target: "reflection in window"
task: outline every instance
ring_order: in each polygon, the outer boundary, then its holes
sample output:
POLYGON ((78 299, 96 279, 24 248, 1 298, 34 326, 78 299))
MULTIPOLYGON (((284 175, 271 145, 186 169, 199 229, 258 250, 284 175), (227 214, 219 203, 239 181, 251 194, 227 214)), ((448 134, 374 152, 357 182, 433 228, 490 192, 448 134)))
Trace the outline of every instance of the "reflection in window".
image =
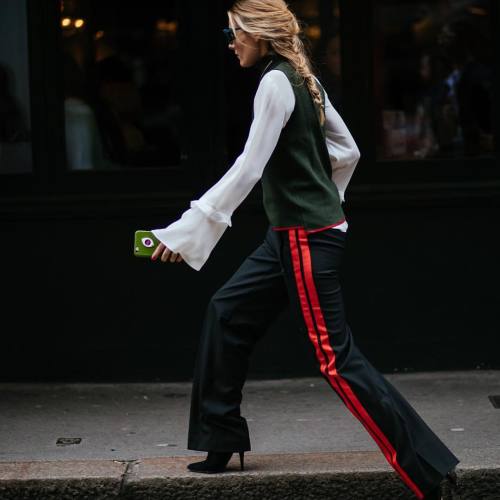
POLYGON ((179 130, 180 114, 178 88, 178 27, 176 1, 137 0, 132 2, 113 0, 61 0, 61 24, 64 59, 64 101, 67 165, 70 170, 106 170, 127 167, 162 167, 175 166, 180 163, 179 130))
POLYGON ((492 110, 493 60, 493 47, 488 0, 464 0, 406 2, 385 0, 375 3, 375 28, 376 38, 374 58, 375 90, 377 109, 378 159, 409 159, 475 157, 492 155, 493 149, 492 110))
POLYGON ((32 152, 30 140, 30 129, 31 129, 27 32, 26 2, 15 0, 1 0, 0 5, 0 173, 23 173, 32 171, 32 152))

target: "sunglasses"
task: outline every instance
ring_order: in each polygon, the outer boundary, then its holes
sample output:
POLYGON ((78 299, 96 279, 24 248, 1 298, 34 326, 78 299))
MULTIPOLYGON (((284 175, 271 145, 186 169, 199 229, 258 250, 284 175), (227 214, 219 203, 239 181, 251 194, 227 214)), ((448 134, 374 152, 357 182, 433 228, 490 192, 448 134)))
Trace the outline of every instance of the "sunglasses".
POLYGON ((240 30, 243 28, 239 28, 239 27, 234 30, 231 28, 225 28, 222 30, 226 40, 228 44, 232 43, 236 37, 235 36, 235 30, 240 30))

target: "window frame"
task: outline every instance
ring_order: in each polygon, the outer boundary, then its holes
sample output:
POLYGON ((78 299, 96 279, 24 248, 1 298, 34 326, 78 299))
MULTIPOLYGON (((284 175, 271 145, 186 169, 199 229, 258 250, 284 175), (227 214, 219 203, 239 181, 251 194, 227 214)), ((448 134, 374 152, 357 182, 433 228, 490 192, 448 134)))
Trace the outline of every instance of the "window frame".
MULTIPOLYGON (((426 186, 432 195, 438 185, 441 191, 448 188, 455 192, 459 185, 463 194, 474 191, 476 195, 490 196, 493 188, 499 184, 500 178, 499 158, 500 140, 500 100, 497 92, 493 92, 494 120, 494 138, 496 149, 491 158, 426 159, 418 160, 385 160, 377 159, 375 141, 377 136, 376 107, 374 96, 374 61, 371 42, 375 36, 374 14, 377 0, 370 1, 363 16, 359 16, 359 8, 348 0, 340 0, 340 19, 342 80, 350 84, 343 86, 346 113, 344 117, 357 141, 362 153, 359 164, 353 176, 349 189, 357 198, 358 194, 364 196, 368 193, 390 193, 394 198, 399 190, 402 199, 410 194, 414 185, 416 193, 424 193, 426 186), (369 34, 368 43, 360 43, 359 40, 367 41, 365 33, 369 34), (369 110, 369 119, 365 119, 367 114, 364 110, 369 110)), ((500 26, 500 9, 498 3, 490 0, 492 30, 497 50, 495 52, 494 89, 500 89, 499 73, 500 63, 500 36, 494 28, 500 26)), ((422 196, 423 200, 432 196, 422 196)))
MULTIPOLYGON (((225 134, 224 61, 227 48, 214 26, 225 26, 227 4, 218 0, 216 6, 179 1, 179 16, 184 19, 180 45, 185 96, 182 104, 184 117, 195 117, 183 137, 181 165, 175 168, 159 169, 138 168, 119 171, 74 172, 66 170, 64 154, 64 128, 62 104, 62 76, 57 83, 51 76, 61 69, 58 54, 60 50, 59 4, 57 0, 26 0, 28 9, 28 34, 33 160, 33 173, 2 174, 2 209, 13 214, 22 207, 48 213, 81 207, 83 212, 90 206, 120 214, 124 205, 145 210, 170 208, 176 211, 210 187, 229 168, 225 134), (59 106, 59 113, 48 112, 59 106), (200 86, 199 73, 205 77, 200 86)), ((375 34, 374 17, 375 0, 369 2, 363 15, 359 17, 359 8, 348 0, 339 0, 342 76, 344 101, 343 117, 360 147, 361 157, 346 194, 346 200, 352 204, 379 203, 439 203, 441 199, 488 198, 500 195, 499 145, 500 141, 500 92, 494 92, 494 139, 497 146, 494 158, 468 158, 449 160, 377 160, 375 146, 375 101, 373 97, 373 57, 370 43, 359 43, 369 34, 371 40, 375 34)), ((493 28, 496 61, 494 73, 495 90, 500 90, 500 33, 493 28)), ((252 210, 261 205, 261 189, 255 189, 243 204, 252 210)), ((500 27, 500 4, 490 0, 492 27, 500 27)))
POLYGON ((181 144, 181 161, 179 165, 162 168, 135 167, 114 171, 72 171, 66 168, 65 151, 62 64, 59 0, 26 0, 28 12, 28 35, 32 129, 33 172, 25 174, 6 174, 2 176, 1 194, 5 198, 38 197, 40 201, 49 197, 62 199, 67 196, 77 196, 82 200, 105 199, 107 195, 115 198, 138 199, 151 197, 181 199, 192 198, 212 176, 217 155, 213 148, 219 133, 219 127, 210 126, 217 104, 213 97, 216 66, 212 64, 209 53, 218 42, 209 36, 211 9, 177 0, 179 16, 180 56, 181 65, 179 77, 182 81, 182 115, 184 120, 181 144), (200 71, 213 85, 201 86, 197 77, 200 71), (199 54, 199 66, 194 67, 191 55, 195 47, 199 54), (199 44, 200 36, 207 40, 207 44, 199 44), (186 123, 192 116, 196 117, 192 124, 186 123), (207 104, 200 107, 200 101, 207 104))

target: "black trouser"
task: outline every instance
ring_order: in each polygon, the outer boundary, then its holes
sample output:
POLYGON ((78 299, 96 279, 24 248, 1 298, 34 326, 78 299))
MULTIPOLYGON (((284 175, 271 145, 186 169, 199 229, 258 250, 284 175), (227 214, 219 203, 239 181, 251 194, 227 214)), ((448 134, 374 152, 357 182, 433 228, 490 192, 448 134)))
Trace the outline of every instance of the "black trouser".
POLYGON ((246 259, 235 273, 213 296, 208 304, 196 361, 192 391, 188 446, 192 450, 240 451, 251 450, 247 421, 240 413, 242 390, 247 374, 249 357, 255 345, 278 314, 289 304, 298 315, 300 328, 310 339, 314 347, 321 373, 354 416, 360 421, 377 444, 390 464, 419 499, 423 498, 459 461, 421 418, 404 398, 365 358, 355 345, 350 329, 345 320, 339 273, 347 234, 335 228, 309 232, 300 227, 276 231, 270 227, 262 244, 246 259))

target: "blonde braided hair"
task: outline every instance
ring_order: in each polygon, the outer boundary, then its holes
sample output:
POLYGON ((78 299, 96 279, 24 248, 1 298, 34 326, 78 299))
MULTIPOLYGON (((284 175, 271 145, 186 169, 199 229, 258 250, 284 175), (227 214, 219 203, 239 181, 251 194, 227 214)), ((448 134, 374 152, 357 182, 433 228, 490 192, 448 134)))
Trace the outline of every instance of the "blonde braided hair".
POLYGON ((300 36, 302 31, 297 19, 284 0, 238 0, 228 12, 228 16, 232 24, 240 27, 246 32, 268 42, 273 50, 287 59, 302 79, 301 85, 305 82, 314 102, 319 108, 321 126, 326 121, 320 91, 313 73, 311 64, 303 42, 300 36))

